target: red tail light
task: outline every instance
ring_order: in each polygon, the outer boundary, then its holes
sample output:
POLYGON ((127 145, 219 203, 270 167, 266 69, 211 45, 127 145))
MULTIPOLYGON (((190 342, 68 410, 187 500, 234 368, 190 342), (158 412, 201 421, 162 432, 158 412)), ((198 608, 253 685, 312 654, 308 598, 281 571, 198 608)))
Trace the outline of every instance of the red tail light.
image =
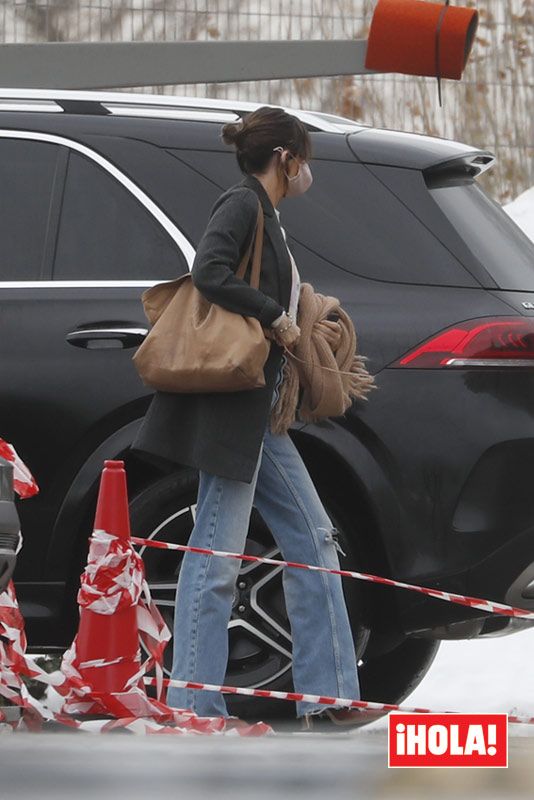
POLYGON ((430 339, 410 351, 389 366, 393 367, 428 368, 515 367, 529 367, 534 369, 534 318, 502 317, 491 318, 485 317, 466 321, 455 325, 437 334, 430 339))

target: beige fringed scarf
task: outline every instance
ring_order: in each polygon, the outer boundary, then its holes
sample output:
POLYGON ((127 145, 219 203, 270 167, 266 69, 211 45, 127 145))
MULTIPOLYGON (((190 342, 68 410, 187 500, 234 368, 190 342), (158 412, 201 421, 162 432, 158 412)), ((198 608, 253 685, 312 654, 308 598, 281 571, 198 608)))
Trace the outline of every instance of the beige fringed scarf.
POLYGON ((282 382, 279 388, 279 397, 270 415, 270 431, 274 434, 286 433, 294 419, 307 422, 313 422, 326 417, 343 415, 352 403, 352 398, 367 400, 366 393, 377 388, 364 363, 367 357, 357 354, 357 337, 352 321, 342 308, 338 299, 315 292, 311 284, 303 282, 300 287, 297 320, 301 335, 294 347, 284 350, 288 361, 284 366, 282 382), (324 319, 333 312, 338 313, 341 330, 341 339, 335 353, 319 327, 313 328, 316 322, 324 319), (301 387, 303 391, 301 403, 297 410, 299 395, 301 387))

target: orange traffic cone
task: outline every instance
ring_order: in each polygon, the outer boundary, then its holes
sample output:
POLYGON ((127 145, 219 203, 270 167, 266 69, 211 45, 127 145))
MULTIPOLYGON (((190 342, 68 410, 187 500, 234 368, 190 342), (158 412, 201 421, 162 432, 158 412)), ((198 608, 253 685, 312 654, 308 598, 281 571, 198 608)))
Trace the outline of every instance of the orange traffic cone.
POLYGON ((50 688, 47 699, 62 722, 67 715, 85 717, 77 726, 100 724, 102 730, 135 725, 137 731, 170 733, 188 730, 205 733, 213 733, 236 727, 242 735, 262 734, 271 728, 263 723, 247 726, 227 724, 224 717, 199 717, 188 709, 173 709, 157 698, 153 700, 146 693, 142 676, 150 663, 161 669, 162 648, 170 637, 170 632, 146 590, 143 562, 131 545, 126 479, 123 461, 105 460, 100 484, 93 533, 91 537, 87 565, 82 577, 78 600, 80 608, 80 620, 78 632, 71 646, 63 656, 61 669, 65 680, 50 688), (140 642, 141 638, 151 655, 141 669, 140 660, 140 642), (98 720, 87 720, 88 715, 97 715, 98 720))
MULTIPOLYGON (((120 608, 112 613, 97 613, 81 604, 79 629, 75 642, 75 655, 72 665, 96 692, 106 693, 123 692, 126 684, 139 670, 139 637, 135 604, 120 608), (88 666, 87 662, 98 662, 93 666, 88 666)), ((117 537, 122 544, 129 543, 130 533, 126 477, 123 461, 105 460, 98 496, 94 529, 117 537)), ((96 561, 102 544, 93 539, 90 545, 87 571, 92 562, 96 561)), ((106 581, 113 575, 111 564, 107 576, 103 576, 106 581)))

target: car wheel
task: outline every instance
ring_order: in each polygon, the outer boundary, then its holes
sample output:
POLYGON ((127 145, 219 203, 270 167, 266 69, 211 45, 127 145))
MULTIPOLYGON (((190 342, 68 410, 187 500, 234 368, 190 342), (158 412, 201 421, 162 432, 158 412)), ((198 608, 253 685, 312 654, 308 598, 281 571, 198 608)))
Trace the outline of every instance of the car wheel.
MULTIPOLYGON (((228 628, 229 640, 228 666, 224 682, 228 685, 289 691, 293 689, 291 674, 291 633, 284 600, 282 581, 282 567, 243 561, 236 583, 236 594, 228 628)), ((132 535, 164 542, 187 544, 194 523, 198 485, 198 470, 185 469, 157 479, 130 500, 130 515, 132 535)), ((361 581, 346 579, 344 588, 356 652, 363 698, 396 702, 393 698, 410 691, 428 660, 422 657, 423 651, 408 640, 384 655, 366 660, 365 655, 371 633, 360 611, 363 607, 361 581)), ((153 598, 168 626, 172 630, 176 585, 183 555, 181 551, 168 551, 139 546, 138 550, 143 555, 147 580, 153 598)), ((228 712, 244 718, 286 718, 295 716, 295 704, 284 701, 226 695, 228 712)), ((257 510, 253 506, 250 522, 245 553, 272 558, 282 558, 270 531, 257 510)), ((355 550, 344 530, 342 515, 323 495, 319 487, 324 506, 339 532, 339 540, 345 555, 339 554, 341 567, 354 568, 355 550)), ((172 661, 172 640, 164 653, 164 672, 169 677, 172 661)))

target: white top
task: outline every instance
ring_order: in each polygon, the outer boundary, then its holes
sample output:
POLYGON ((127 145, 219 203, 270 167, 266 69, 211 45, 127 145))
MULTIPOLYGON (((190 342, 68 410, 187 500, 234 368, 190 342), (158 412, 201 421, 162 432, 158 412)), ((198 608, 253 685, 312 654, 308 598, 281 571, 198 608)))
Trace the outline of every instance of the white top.
MULTIPOLYGON (((278 220, 290 259, 292 267, 292 282, 290 300, 288 312, 292 315, 295 322, 297 318, 297 312, 300 289, 300 277, 296 263, 292 254, 287 244, 287 239, 285 231, 280 222, 280 212, 275 208, 275 212, 277 216, 278 220)), ((272 324, 275 324, 283 318, 283 314, 274 320, 272 324)))

